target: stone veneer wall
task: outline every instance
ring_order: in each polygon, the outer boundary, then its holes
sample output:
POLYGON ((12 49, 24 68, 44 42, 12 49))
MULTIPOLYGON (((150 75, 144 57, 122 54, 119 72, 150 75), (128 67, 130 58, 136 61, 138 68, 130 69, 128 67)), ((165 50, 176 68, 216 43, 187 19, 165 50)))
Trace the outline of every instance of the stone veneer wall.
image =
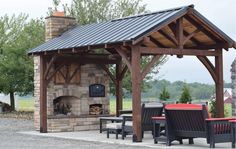
POLYGON ((232 66, 231 71, 232 86, 232 102, 233 100, 232 105, 232 115, 235 116, 236 116, 236 59, 235 59, 231 66, 232 66))
MULTIPOLYGON (((110 109, 109 108, 109 100, 108 96, 109 90, 109 78, 103 70, 97 66, 92 64, 81 65, 81 80, 79 85, 70 85, 66 86, 62 85, 55 85, 53 81, 50 82, 47 88, 47 103, 48 125, 48 132, 72 131, 85 130, 98 129, 99 124, 99 120, 97 116, 89 115, 89 104, 103 104, 103 109, 105 113, 103 114, 109 114, 110 109), (81 112, 80 115, 73 117, 65 117, 61 118, 53 117, 53 100, 61 96, 72 96, 77 97, 79 101, 73 104, 72 107, 79 108, 81 112), (89 97, 89 85, 93 84, 97 83, 105 85, 105 97, 89 97)), ((34 79, 35 91, 34 96, 35 94, 35 100, 34 125, 37 130, 39 130, 40 122, 40 116, 39 112, 40 108, 39 98, 40 80, 40 71, 39 67, 40 61, 39 57, 35 56, 34 59, 34 75, 35 73, 34 79)))

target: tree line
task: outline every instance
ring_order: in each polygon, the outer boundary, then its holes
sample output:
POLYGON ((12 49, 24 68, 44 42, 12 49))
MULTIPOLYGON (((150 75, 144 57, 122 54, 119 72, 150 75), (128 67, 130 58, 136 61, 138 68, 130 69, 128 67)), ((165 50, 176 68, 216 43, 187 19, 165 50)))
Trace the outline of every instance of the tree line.
MULTIPOLYGON (((192 100, 196 100, 200 99, 204 100, 205 99, 211 99, 215 92, 215 85, 211 84, 198 83, 198 82, 191 83, 187 83, 183 81, 178 81, 172 82, 162 79, 164 80, 158 80, 150 81, 148 82, 149 88, 145 91, 143 93, 143 97, 152 97, 161 99, 160 98, 160 94, 164 92, 168 92, 169 93, 169 97, 168 99, 172 100, 176 100, 180 99, 183 89, 187 87, 192 98, 192 100)), ((231 83, 224 83, 224 87, 226 88, 230 88, 231 87, 231 83)))

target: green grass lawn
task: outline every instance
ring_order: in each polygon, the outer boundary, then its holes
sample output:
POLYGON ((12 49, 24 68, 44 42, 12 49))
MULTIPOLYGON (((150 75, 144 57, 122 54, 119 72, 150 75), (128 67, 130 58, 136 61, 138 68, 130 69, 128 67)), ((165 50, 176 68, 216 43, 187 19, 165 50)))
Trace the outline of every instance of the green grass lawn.
MULTIPOLYGON (((124 109, 128 110, 132 108, 132 101, 130 100, 124 100, 123 103, 123 109, 124 109)), ((116 101, 114 100, 110 100, 110 112, 111 114, 115 114, 116 106, 116 101)))
POLYGON ((22 99, 18 100, 19 111, 34 111, 34 100, 32 99, 22 99))

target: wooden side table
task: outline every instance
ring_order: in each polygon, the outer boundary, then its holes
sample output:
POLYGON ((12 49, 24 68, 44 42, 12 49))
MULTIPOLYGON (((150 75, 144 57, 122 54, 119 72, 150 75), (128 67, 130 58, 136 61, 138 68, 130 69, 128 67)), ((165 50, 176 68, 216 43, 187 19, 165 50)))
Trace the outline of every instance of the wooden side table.
POLYGON ((236 120, 229 120, 229 121, 231 124, 231 136, 232 148, 235 148, 235 137, 236 133, 235 135, 236 131, 236 120))
MULTIPOLYGON (((162 137, 162 139, 160 138, 161 134, 160 135, 161 127, 162 126, 164 125, 166 128, 166 121, 165 117, 152 117, 153 123, 153 135, 154 143, 157 144, 159 140, 160 141, 166 141, 166 138, 163 139, 162 137)), ((166 132, 166 129, 165 130, 166 132)))

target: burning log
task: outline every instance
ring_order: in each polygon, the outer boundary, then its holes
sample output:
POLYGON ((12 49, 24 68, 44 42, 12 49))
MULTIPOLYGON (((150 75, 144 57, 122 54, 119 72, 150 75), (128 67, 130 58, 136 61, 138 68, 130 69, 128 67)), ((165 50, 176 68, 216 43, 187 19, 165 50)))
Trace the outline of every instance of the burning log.
POLYGON ((72 106, 68 104, 63 102, 64 101, 59 101, 61 102, 57 102, 54 106, 54 113, 56 114, 60 114, 69 115, 67 114, 71 113, 71 108, 72 106))

